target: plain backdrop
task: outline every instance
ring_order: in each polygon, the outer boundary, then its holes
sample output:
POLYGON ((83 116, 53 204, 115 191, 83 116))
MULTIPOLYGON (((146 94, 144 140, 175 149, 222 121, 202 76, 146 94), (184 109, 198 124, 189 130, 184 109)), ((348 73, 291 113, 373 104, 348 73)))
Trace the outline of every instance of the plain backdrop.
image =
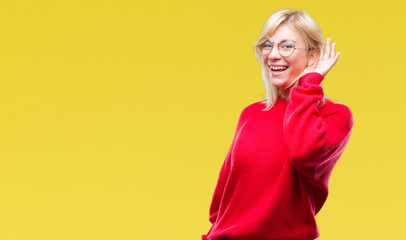
POLYGON ((262 84, 260 64, 255 58, 253 44, 257 39, 264 23, 272 13, 283 8, 301 9, 309 13, 319 24, 326 38, 331 37, 342 54, 338 62, 322 83, 326 95, 350 107, 354 117, 352 136, 330 179, 330 196, 317 218, 322 240, 399 239, 405 238, 405 136, 406 132, 405 87, 405 3, 399 0, 285 1, 223 1, 71 0, 67 1, 35 0, 3 1, 0 7, 0 239, 48 240, 161 239, 185 240, 198 239, 209 230, 209 207, 219 171, 232 140, 239 115, 244 107, 262 99, 265 90, 262 84))

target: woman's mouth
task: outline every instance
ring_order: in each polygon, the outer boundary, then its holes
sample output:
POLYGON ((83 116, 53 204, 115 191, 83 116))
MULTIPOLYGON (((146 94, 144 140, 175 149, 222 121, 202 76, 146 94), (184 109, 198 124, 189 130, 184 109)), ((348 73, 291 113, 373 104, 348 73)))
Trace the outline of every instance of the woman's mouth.
POLYGON ((283 74, 289 67, 290 66, 276 65, 269 65, 270 71, 271 69, 271 73, 273 76, 277 76, 283 74))
POLYGON ((273 65, 269 66, 272 71, 278 72, 282 72, 286 70, 287 68, 288 70, 288 66, 271 66, 273 65))

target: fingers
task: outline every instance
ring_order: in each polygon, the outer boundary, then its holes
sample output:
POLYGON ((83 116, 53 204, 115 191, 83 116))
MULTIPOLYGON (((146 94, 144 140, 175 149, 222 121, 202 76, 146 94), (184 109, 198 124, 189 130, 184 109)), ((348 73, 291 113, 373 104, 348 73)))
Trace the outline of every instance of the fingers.
POLYGON ((319 61, 316 66, 314 71, 319 73, 323 75, 324 76, 329 72, 336 63, 338 59, 341 54, 340 52, 336 53, 336 43, 331 43, 331 38, 327 38, 325 47, 324 51, 322 45, 319 46, 320 50, 320 56, 319 61))
POLYGON ((320 48, 320 60, 324 59, 325 60, 331 59, 334 60, 338 59, 338 56, 336 56, 340 54, 336 53, 336 44, 335 42, 331 44, 331 38, 329 37, 326 42, 325 52, 324 53, 322 48, 320 48))
POLYGON ((336 54, 336 45, 335 41, 332 45, 332 49, 330 55, 330 57, 334 59, 336 54))
POLYGON ((335 56, 334 61, 334 66, 337 61, 341 53, 342 52, 338 52, 335 56))
POLYGON ((330 59, 332 60, 333 64, 334 66, 337 61, 341 53, 340 52, 336 53, 336 44, 335 41, 332 45, 332 51, 331 49, 330 59))
POLYGON ((331 51, 330 46, 331 42, 331 38, 327 38, 327 40, 325 52, 325 57, 326 59, 330 58, 330 53, 331 51))

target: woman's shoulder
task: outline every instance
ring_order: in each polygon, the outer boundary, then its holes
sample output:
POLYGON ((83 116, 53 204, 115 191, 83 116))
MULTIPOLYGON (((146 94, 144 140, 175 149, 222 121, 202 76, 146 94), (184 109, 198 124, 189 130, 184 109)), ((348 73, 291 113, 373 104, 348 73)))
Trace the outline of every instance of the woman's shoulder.
POLYGON ((248 114, 249 112, 256 111, 259 109, 262 110, 266 105, 267 104, 263 101, 257 101, 259 102, 255 102, 248 105, 244 108, 243 107, 242 113, 246 113, 248 114))
POLYGON ((266 102, 262 101, 257 101, 259 102, 255 102, 248 105, 244 108, 244 110, 247 109, 251 109, 260 108, 266 106, 266 102))
POLYGON ((350 120, 352 121, 353 117, 352 112, 348 106, 344 104, 340 103, 333 102, 332 100, 326 99, 326 100, 325 104, 320 107, 320 111, 323 117, 324 116, 328 116, 335 115, 345 119, 350 120))
POLYGON ((351 112, 350 108, 346 105, 342 103, 333 102, 332 100, 328 99, 326 99, 325 104, 324 104, 319 108, 321 109, 341 111, 347 112, 351 113, 351 112))
POLYGON ((266 102, 265 104, 264 101, 260 101, 252 103, 243 107, 243 108, 240 115, 240 118, 243 120, 256 116, 261 113, 266 106, 266 102))

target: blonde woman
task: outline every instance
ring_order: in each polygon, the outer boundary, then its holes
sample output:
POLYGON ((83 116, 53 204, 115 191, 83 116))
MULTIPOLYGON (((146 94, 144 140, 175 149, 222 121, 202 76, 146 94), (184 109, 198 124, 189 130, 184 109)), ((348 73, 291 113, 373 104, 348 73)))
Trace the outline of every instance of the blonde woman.
POLYGON ((266 99, 247 106, 240 115, 235 135, 220 172, 210 208, 209 219, 212 225, 209 231, 202 239, 231 240, 313 240, 320 235, 314 218, 325 202, 328 194, 328 181, 334 166, 341 155, 350 137, 353 121, 350 109, 344 105, 335 103, 325 98, 323 88, 319 85, 338 60, 340 53, 336 53, 336 45, 328 38, 325 45, 321 31, 316 22, 305 12, 286 9, 275 13, 267 20, 258 39, 255 43, 255 55, 261 63, 264 83, 267 94, 266 99))

